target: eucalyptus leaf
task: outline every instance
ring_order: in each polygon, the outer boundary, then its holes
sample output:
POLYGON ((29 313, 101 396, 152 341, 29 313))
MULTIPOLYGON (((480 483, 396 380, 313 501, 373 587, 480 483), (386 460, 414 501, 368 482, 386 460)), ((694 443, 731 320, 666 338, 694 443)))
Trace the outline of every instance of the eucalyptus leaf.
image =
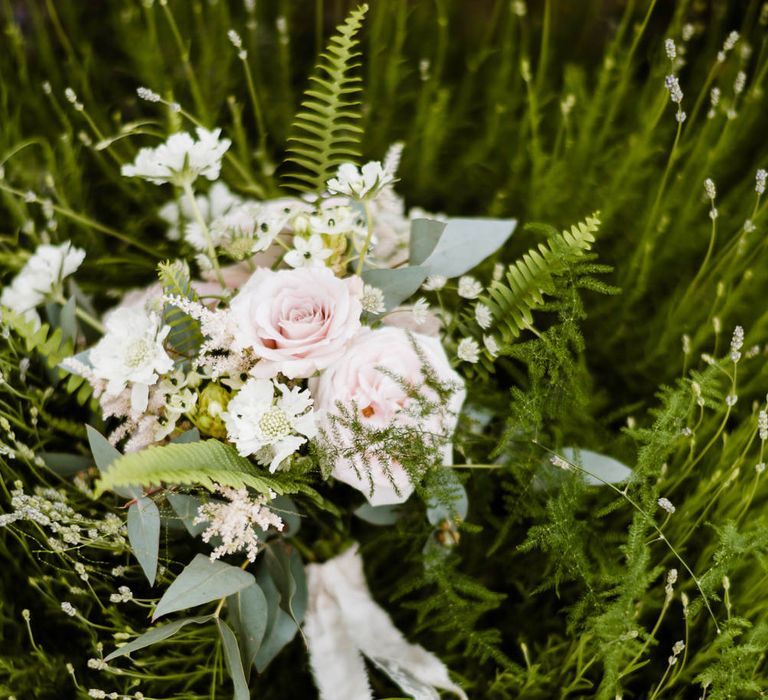
MULTIPOLYGON (((78 353, 70 358, 82 364, 87 368, 92 369, 92 364, 90 360, 90 349, 78 353)), ((83 377, 85 375, 68 367, 67 366, 66 371, 70 374, 77 376, 83 377)))
POLYGON ((196 428, 192 428, 177 436, 170 441, 173 443, 180 444, 184 444, 196 442, 200 441, 200 431, 196 428))
POLYGON ((160 523, 160 513, 155 503, 147 497, 141 497, 128 508, 127 525, 128 537, 134 554, 139 562, 151 586, 154 585, 157 570, 159 549, 160 523))
POLYGON ((229 674, 233 682, 234 688, 234 693, 233 700, 250 700, 250 694, 243 666, 237 639, 229 626, 219 618, 215 618, 222 641, 225 662, 229 674))
POLYGON ((463 275, 499 249, 514 232, 517 222, 513 219, 506 220, 496 219, 464 219, 456 218, 448 221, 439 240, 430 254, 421 264, 429 275, 437 274, 450 278, 463 275))
POLYGON ((382 526, 391 525, 395 523, 400 516, 400 511, 398 505, 389 505, 373 506, 366 501, 353 511, 357 517, 371 524, 382 526))
POLYGON ((132 641, 120 647, 105 657, 106 662, 126 655, 169 638, 175 634, 186 625, 193 624, 202 624, 212 619, 213 615, 207 615, 193 618, 187 618, 169 623, 165 625, 149 630, 132 641))
POLYGON ((93 463, 93 459, 87 457, 82 455, 59 452, 43 452, 41 456, 47 467, 60 476, 70 476, 76 473, 89 469, 93 463))
POLYGON ((427 488, 438 489, 447 495, 444 499, 430 498, 427 503, 427 518, 430 524, 437 526, 445 520, 454 521, 458 519, 462 520, 466 518, 468 511, 468 499, 465 488, 452 468, 444 468, 433 471, 429 478, 427 488))
POLYGON ((254 663, 258 672, 262 673, 275 657, 294 637, 299 628, 290 615, 280 608, 280 594, 266 566, 263 562, 256 573, 256 581, 264 594, 267 601, 267 624, 263 640, 258 652, 254 663))
POLYGON ((292 537, 299 531, 301 524, 301 517, 294 501, 289 496, 281 495, 273 499, 270 503, 270 508, 280 516, 284 523, 284 527, 281 533, 284 537, 292 537))
POLYGON ((266 633, 269 614, 267 598, 259 585, 255 582, 254 584, 234 594, 227 599, 227 608, 230 617, 230 621, 236 632, 241 644, 241 654, 246 676, 254 663, 266 633))
POLYGON ((165 614, 197 606, 229 596, 253 584, 255 580, 253 575, 239 568, 220 561, 211 561, 209 557, 198 553, 173 582, 159 601, 153 615, 154 620, 165 614))
POLYGON ((614 458, 588 450, 570 447, 565 447, 560 450, 561 455, 568 461, 584 469, 585 480, 591 485, 602 485, 606 482, 612 484, 624 482, 632 476, 632 470, 614 458))
POLYGON ((384 305, 387 311, 394 309, 411 296, 419 289, 429 273, 426 268, 419 266, 411 266, 395 269, 373 269, 364 271, 362 275, 364 282, 382 290, 384 298, 384 305))
POLYGON ((410 232, 409 251, 409 261, 411 265, 420 265, 425 261, 435 248, 446 226, 445 222, 429 219, 422 218, 412 220, 410 232))
POLYGON ((202 500, 198 497, 193 495, 168 493, 166 497, 171 506, 191 536, 195 537, 201 534, 207 527, 207 522, 193 523, 198 513, 198 508, 202 504, 202 500))
POLYGON ((265 554, 265 562, 272 578, 281 596, 280 602, 281 608, 287 612, 299 626, 302 622, 306 609, 308 594, 305 570, 300 556, 295 548, 287 546, 278 540, 268 547, 265 554))
POLYGON ((61 309, 59 317, 59 326, 62 330, 63 336, 74 343, 77 336, 76 299, 73 295, 61 309))
MULTIPOLYGON (((86 433, 94 460, 101 473, 102 479, 108 473, 110 466, 123 456, 102 434, 90 425, 86 425, 86 433)), ((142 492, 138 487, 129 485, 122 485, 113 489, 116 493, 122 497, 132 499, 141 497, 142 492)))

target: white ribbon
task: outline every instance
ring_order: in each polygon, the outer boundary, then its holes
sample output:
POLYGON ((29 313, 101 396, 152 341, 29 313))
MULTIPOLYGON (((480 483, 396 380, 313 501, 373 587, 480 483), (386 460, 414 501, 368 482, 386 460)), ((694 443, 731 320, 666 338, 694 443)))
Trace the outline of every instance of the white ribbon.
POLYGON ((447 668, 438 658, 419 645, 408 643, 392 622, 389 616, 372 598, 365 580, 358 545, 354 545, 342 554, 322 564, 307 565, 309 601, 304 626, 313 674, 322 700, 373 700, 363 655, 384 672, 415 700, 439 700, 438 688, 448 690, 463 700, 468 700, 464 691, 450 680, 447 668))

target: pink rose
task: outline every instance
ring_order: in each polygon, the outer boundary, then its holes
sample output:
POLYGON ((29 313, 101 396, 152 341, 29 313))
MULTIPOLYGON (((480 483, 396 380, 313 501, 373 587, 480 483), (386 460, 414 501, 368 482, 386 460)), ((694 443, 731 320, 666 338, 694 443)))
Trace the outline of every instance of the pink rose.
MULTIPOLYGON (((466 394, 462 378, 453 370, 439 340, 393 327, 385 327, 374 330, 363 328, 348 347, 343 357, 309 382, 316 408, 325 410, 324 428, 331 439, 341 438, 344 443, 336 446, 343 448, 351 447, 353 438, 348 429, 337 423, 335 431, 330 415, 338 414, 337 401, 351 408, 354 403, 363 423, 375 428, 382 428, 394 423, 403 426, 413 426, 428 435, 437 435, 447 440, 451 438, 466 394), (441 381, 455 387, 445 408, 426 417, 413 415, 407 410, 414 401, 390 374, 413 384, 428 401, 437 398, 434 391, 425 385, 422 362, 413 345, 417 344, 426 361, 441 381)), ((359 457, 336 460, 333 472, 334 477, 362 491, 372 505, 396 504, 406 501, 415 488, 408 474, 399 462, 392 460, 386 465, 369 455, 368 465, 359 457)), ((452 447, 451 443, 443 445, 443 464, 452 464, 452 447)))
POLYGON ((257 270, 230 303, 236 329, 234 350, 251 349, 260 360, 250 373, 257 378, 271 378, 281 373, 290 378, 305 378, 328 366, 345 355, 347 345, 360 327, 362 280, 358 277, 339 279, 327 268, 306 268, 276 271, 263 268, 257 270))

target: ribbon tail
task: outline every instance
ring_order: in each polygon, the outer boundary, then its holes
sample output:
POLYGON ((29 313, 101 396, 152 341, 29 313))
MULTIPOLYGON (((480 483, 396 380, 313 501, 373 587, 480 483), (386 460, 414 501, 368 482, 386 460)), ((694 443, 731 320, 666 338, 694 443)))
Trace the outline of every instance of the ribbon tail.
POLYGON ((373 599, 365 581, 361 558, 355 545, 343 554, 326 563, 326 581, 329 589, 339 602, 339 608, 346 628, 354 644, 366 656, 389 675, 405 692, 413 694, 416 700, 432 700, 438 696, 434 688, 448 690, 463 700, 468 700, 465 692, 450 679, 447 667, 434 655, 419 645, 409 643, 394 625, 390 617, 373 599))
POLYGON ((307 569, 308 605, 303 626, 309 652, 311 669, 322 700, 373 700, 364 660, 344 623, 339 603, 325 581, 324 565, 308 565, 307 569))

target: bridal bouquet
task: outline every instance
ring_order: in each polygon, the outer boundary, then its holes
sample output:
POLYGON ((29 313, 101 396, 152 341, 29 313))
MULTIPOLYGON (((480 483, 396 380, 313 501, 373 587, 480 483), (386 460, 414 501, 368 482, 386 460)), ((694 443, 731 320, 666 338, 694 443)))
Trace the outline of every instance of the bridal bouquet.
MULTIPOLYGON (((0 147, 0 205, 19 226, 0 232, 0 556, 4 562, 0 608, 0 696, 139 700, 315 696, 328 700, 598 697, 683 697, 694 683, 708 700, 764 693, 765 620, 765 444, 768 439, 764 345, 766 169, 736 178, 730 156, 765 124, 763 77, 768 74, 768 43, 752 55, 743 34, 728 32, 693 101, 693 58, 700 11, 682 4, 651 62, 644 32, 654 7, 627 6, 596 80, 576 66, 552 70, 564 46, 547 35, 560 11, 541 8, 541 49, 531 62, 527 4, 496 3, 477 57, 451 54, 458 4, 390 3, 353 9, 326 43, 323 21, 343 8, 316 4, 315 68, 301 100, 288 99, 291 41, 305 33, 272 7, 219 3, 129 2, 115 23, 158 47, 142 65, 146 81, 175 49, 186 87, 175 95, 171 78, 138 89, 108 118, 95 112, 93 86, 42 88, 56 115, 84 126, 55 142, 62 168, 34 169, 42 138, 0 147), (406 59, 418 27, 435 24, 434 62, 406 59), (187 22, 211 21, 198 67, 183 44, 187 22), (231 63, 242 73, 228 102, 212 100, 231 63), (371 53, 363 101, 360 32, 368 16, 371 53), (618 127, 637 116, 621 104, 646 75, 634 131, 618 127), (467 72, 454 92, 443 83, 453 62, 467 72), (255 71, 268 39, 275 75, 255 71), (567 229, 528 221, 557 217, 567 229), (254 139, 244 127, 242 113, 253 116, 254 139), (498 148, 520 130, 513 149, 498 148)), ((71 26, 73 16, 46 2, 53 27, 71 26)))

